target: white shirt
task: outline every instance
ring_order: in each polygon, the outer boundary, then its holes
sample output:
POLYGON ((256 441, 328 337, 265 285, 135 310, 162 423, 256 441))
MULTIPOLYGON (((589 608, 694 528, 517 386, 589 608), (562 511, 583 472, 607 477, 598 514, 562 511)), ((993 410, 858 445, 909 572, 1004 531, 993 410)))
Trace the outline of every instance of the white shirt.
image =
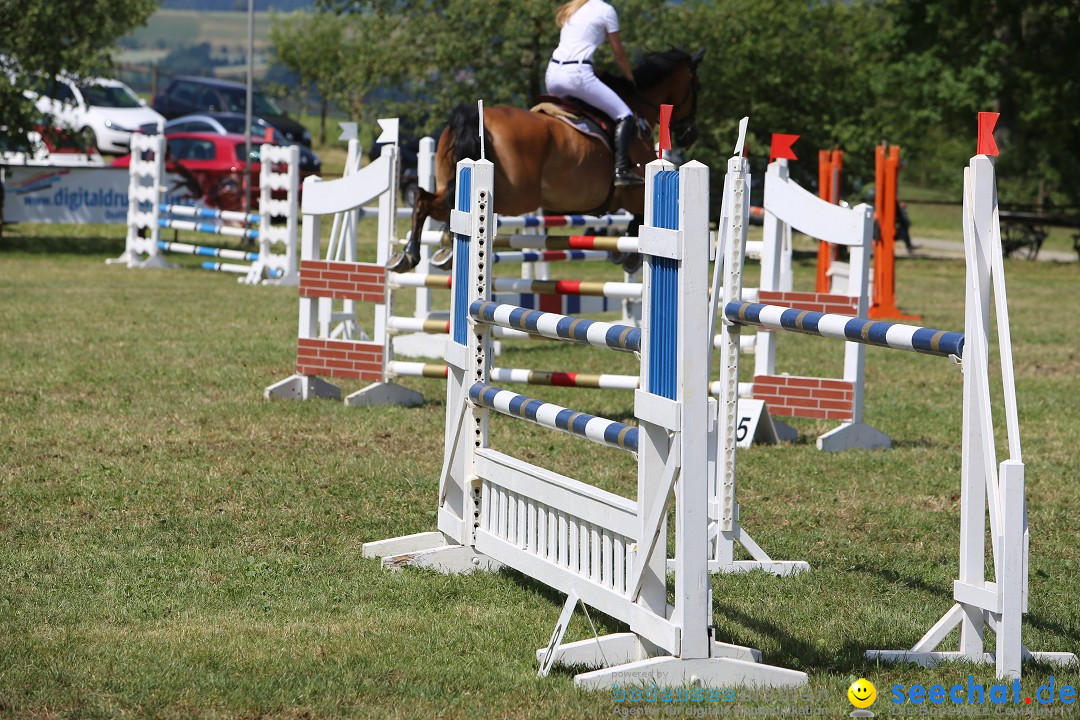
POLYGON ((590 0, 570 17, 561 29, 560 42, 553 54, 553 58, 560 61, 591 60, 595 51, 607 38, 608 33, 620 31, 617 14, 613 7, 603 0, 590 0))

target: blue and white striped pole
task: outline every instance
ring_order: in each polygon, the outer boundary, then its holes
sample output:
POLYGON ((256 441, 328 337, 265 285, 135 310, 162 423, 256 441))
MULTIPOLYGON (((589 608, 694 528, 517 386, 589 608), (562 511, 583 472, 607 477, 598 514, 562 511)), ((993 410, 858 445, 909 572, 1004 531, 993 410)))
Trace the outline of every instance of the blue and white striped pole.
POLYGON ((175 204, 160 203, 159 208, 160 212, 177 216, 188 217, 196 217, 206 219, 214 219, 239 222, 250 224, 259 224, 259 214, 246 214, 242 212, 175 204))
POLYGON ((165 252, 169 252, 244 261, 253 262, 258 259, 258 253, 231 249, 195 245, 186 243, 158 241, 156 247, 165 252))
POLYGON ((498 218, 497 228, 541 228, 564 227, 595 227, 626 228, 633 220, 633 215, 629 213, 619 214, 587 215, 583 214, 571 215, 525 216, 510 216, 498 218))
POLYGON ((472 319, 496 326, 517 330, 554 339, 560 339, 587 344, 602 348, 635 352, 641 350, 641 329, 634 327, 533 310, 512 305, 479 299, 473 301, 469 307, 469 315, 472 319))
POLYGON ((733 323, 789 331, 938 356, 962 358, 965 337, 963 333, 853 317, 740 301, 731 301, 724 306, 724 316, 733 323))
POLYGON ((259 230, 226 226, 169 218, 158 218, 157 225, 162 228, 189 231, 235 237, 252 240, 260 239, 259 230))
POLYGON ((636 452, 638 448, 638 429, 627 424, 576 411, 551 403, 535 399, 488 384, 474 383, 469 390, 469 396, 476 404, 502 414, 523 419, 539 425, 582 437, 610 447, 636 452))

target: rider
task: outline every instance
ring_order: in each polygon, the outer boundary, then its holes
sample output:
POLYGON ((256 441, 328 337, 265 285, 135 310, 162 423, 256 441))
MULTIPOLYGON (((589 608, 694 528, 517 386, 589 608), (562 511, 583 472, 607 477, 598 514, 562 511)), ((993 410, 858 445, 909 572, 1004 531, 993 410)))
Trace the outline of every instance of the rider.
POLYGON ((603 0, 571 0, 560 7, 556 15, 556 23, 561 28, 559 45, 554 51, 546 72, 547 93, 561 97, 572 97, 584 101, 608 114, 616 123, 614 136, 615 152, 614 185, 620 188, 644 184, 643 178, 630 170, 629 146, 633 135, 633 114, 625 102, 609 87, 597 78, 592 66, 592 56, 606 38, 611 44, 615 61, 624 76, 633 84, 633 75, 620 39, 618 17, 613 7, 603 0))

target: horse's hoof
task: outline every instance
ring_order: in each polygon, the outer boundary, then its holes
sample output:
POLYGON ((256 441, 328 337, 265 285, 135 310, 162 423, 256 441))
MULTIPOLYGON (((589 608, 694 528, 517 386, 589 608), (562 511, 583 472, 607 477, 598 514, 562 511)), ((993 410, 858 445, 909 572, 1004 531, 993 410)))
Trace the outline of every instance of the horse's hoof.
POLYGON ((609 251, 609 255, 608 260, 613 264, 618 265, 622 265, 626 261, 628 253, 623 252, 619 251, 609 251))
POLYGON ((448 271, 452 269, 453 263, 453 250, 450 248, 440 248, 431 255, 430 264, 434 267, 443 271, 448 271))
POLYGON ((621 263, 625 273, 632 275, 641 270, 642 264, 642 257, 640 253, 626 253, 624 258, 621 263))
POLYGON ((407 272, 415 267, 418 262, 418 257, 413 256, 405 252, 396 252, 390 259, 386 265, 387 270, 394 273, 402 273, 407 272))

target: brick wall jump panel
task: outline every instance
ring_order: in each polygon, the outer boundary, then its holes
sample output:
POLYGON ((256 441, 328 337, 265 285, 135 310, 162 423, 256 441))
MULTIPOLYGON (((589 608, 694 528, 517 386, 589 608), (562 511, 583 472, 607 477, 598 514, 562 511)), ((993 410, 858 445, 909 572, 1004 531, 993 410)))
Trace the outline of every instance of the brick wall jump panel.
POLYGON ((753 398, 765 400, 771 413, 779 416, 813 418, 843 421, 853 419, 854 386, 852 382, 839 379, 779 375, 775 376, 760 375, 754 377, 753 398))
POLYGON ((378 343, 344 340, 316 339, 299 338, 297 348, 297 372, 302 375, 348 378, 372 381, 382 380, 383 348, 378 343))
POLYGON ((762 304, 776 305, 817 312, 856 316, 858 310, 858 299, 850 296, 823 293, 807 292, 775 291, 760 290, 758 294, 758 302, 762 304))
POLYGON ((300 296, 307 298, 328 298, 366 302, 382 303, 385 297, 386 277, 387 270, 380 265, 369 263, 356 263, 316 260, 303 260, 300 265, 300 296))

